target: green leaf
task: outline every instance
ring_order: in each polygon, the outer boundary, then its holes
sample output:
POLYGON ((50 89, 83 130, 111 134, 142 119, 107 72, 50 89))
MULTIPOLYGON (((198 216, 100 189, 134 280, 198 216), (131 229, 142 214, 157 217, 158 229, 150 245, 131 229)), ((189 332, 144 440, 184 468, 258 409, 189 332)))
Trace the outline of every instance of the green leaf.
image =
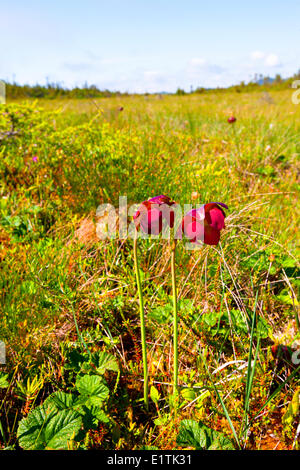
POLYGON ((68 450, 68 442, 74 438, 82 426, 82 419, 76 411, 66 410, 59 411, 44 403, 30 412, 27 417, 22 419, 19 424, 17 435, 19 439, 19 443, 22 448, 26 450, 68 450))
POLYGON ((54 409, 58 411, 67 410, 73 410, 79 413, 82 417, 85 429, 90 429, 88 428, 95 427, 99 422, 107 423, 109 422, 109 418, 105 413, 101 407, 101 406, 93 405, 88 397, 85 395, 76 396, 73 394, 58 391, 49 396, 45 401, 44 404, 49 406, 49 408, 54 409))
POLYGON ((270 327, 264 317, 259 317, 257 324, 257 333, 259 334, 260 338, 265 339, 268 337, 270 329, 270 327))
POLYGON ((49 408, 52 408, 58 410, 73 409, 76 404, 77 398, 75 395, 69 393, 69 394, 61 391, 57 391, 49 396, 45 401, 44 404, 49 406, 49 408))
POLYGON ((99 421, 104 423, 108 423, 109 422, 109 418, 106 414, 100 407, 96 406, 91 406, 89 409, 89 411, 93 417, 97 419, 99 421))
POLYGON ((77 401, 82 404, 93 405, 101 405, 109 395, 109 390, 104 383, 102 378, 98 376, 94 375, 85 375, 78 378, 76 382, 76 388, 81 396, 77 401))
POLYGON ((167 324, 171 322, 172 318, 173 310, 173 308, 172 304, 165 304, 167 305, 156 307, 158 308, 151 309, 150 313, 149 311, 149 316, 161 324, 167 324))
POLYGON ((79 411, 83 418, 84 428, 87 429, 96 428, 99 422, 105 423, 106 424, 110 422, 109 416, 105 413, 101 407, 93 405, 89 405, 91 406, 84 406, 81 408, 82 412, 79 411))
POLYGON ((160 395, 157 389, 153 386, 151 386, 150 391, 150 396, 152 400, 155 404, 157 404, 160 397, 160 395))
POLYGON ((0 377, 0 388, 7 388, 9 385, 9 383, 7 379, 8 378, 8 374, 1 374, 0 377))
POLYGON ((193 388, 189 387, 182 389, 181 394, 184 399, 188 401, 191 401, 195 399, 196 398, 196 394, 193 388))
POLYGON ((78 373, 81 369, 82 365, 87 361, 88 361, 89 356, 87 355, 81 354, 75 349, 67 353, 67 362, 65 366, 66 369, 72 369, 78 373))
POLYGON ((215 439, 214 439, 211 445, 208 450, 235 450, 234 446, 231 440, 225 436, 220 433, 218 433, 219 435, 220 436, 215 439))
POLYGON ((119 366, 117 361, 113 355, 102 351, 97 353, 93 353, 91 359, 92 363, 96 366, 97 372, 100 374, 104 374, 106 370, 118 372, 119 370, 119 366))
POLYGON ((290 426, 299 414, 300 400, 300 387, 294 394, 292 399, 285 413, 282 418, 282 422, 284 426, 290 426))
POLYGON ((144 445, 138 450, 147 450, 145 451, 150 450, 159 450, 159 448, 154 446, 148 445, 144 445))
POLYGON ((197 422, 193 420, 183 420, 180 424, 180 428, 179 433, 177 437, 177 444, 181 446, 187 447, 193 447, 198 450, 206 450, 204 449, 213 450, 235 450, 232 441, 223 434, 208 427, 201 422, 197 422))
POLYGON ((193 447, 198 450, 207 449, 207 443, 208 437, 205 431, 205 427, 204 427, 197 422, 196 421, 187 419, 181 421, 180 426, 179 433, 176 441, 179 446, 187 447, 193 447))
POLYGON ((209 327, 213 327, 217 322, 218 321, 219 313, 217 312, 212 312, 204 314, 203 319, 205 322, 209 327))
POLYGON ((275 169, 270 165, 265 165, 265 166, 257 168, 257 173, 262 174, 260 175, 268 176, 272 177, 276 175, 275 169))
POLYGON ((169 415, 164 415, 159 417, 154 420, 154 424, 157 426, 165 426, 168 422, 170 419, 169 415))
POLYGON ((291 293, 288 287, 287 289, 283 289, 280 294, 275 297, 281 301, 281 302, 286 304, 289 305, 293 305, 298 306, 299 304, 297 299, 292 297, 291 293))

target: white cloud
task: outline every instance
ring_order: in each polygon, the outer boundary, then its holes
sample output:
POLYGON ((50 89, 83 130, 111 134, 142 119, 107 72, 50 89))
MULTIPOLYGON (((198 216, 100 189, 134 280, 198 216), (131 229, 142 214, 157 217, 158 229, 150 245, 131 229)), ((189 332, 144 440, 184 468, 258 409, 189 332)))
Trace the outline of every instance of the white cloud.
POLYGON ((219 74, 223 73, 225 69, 221 66, 217 64, 213 63, 208 60, 204 58, 192 58, 187 64, 186 72, 191 76, 189 77, 197 76, 200 74, 219 74))
POLYGON ((264 58, 265 57, 265 53, 261 51, 253 51, 251 54, 251 58, 254 60, 260 60, 264 58))
POLYGON ((145 78, 154 79, 159 78, 161 74, 162 73, 154 70, 148 70, 144 72, 144 74, 145 78))
POLYGON ((276 54, 270 53, 272 54, 268 54, 265 60, 265 65, 273 67, 279 65, 280 63, 278 56, 276 54))
POLYGON ((93 70, 95 69, 95 65, 91 63, 85 62, 71 63, 67 62, 63 64, 63 66, 64 68, 72 72, 79 73, 81 73, 85 71, 93 70))
POLYGON ((207 60, 203 58, 192 58, 190 61, 190 65, 193 66, 199 67, 203 66, 207 64, 207 60))
POLYGON ((262 65, 269 67, 274 67, 280 65, 280 61, 278 56, 274 53, 268 53, 268 54, 261 51, 253 51, 250 55, 252 60, 256 62, 258 62, 262 65))

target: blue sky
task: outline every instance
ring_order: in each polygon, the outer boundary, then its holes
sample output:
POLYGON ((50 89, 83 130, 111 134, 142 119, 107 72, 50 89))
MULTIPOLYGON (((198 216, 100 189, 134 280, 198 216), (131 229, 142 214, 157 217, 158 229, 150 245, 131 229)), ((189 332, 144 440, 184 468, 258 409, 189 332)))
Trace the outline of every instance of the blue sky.
POLYGON ((296 72, 300 67, 300 0, 254 0, 247 2, 232 0, 184 0, 87 0, 83 1, 72 0, 15 0, 11 3, 0 0, 0 78, 21 83, 43 83, 57 81, 69 87, 81 85, 85 82, 113 90, 136 92, 175 91, 179 86, 189 91, 190 87, 204 86, 208 87, 227 86, 243 80, 248 81, 255 73, 288 76, 296 72))

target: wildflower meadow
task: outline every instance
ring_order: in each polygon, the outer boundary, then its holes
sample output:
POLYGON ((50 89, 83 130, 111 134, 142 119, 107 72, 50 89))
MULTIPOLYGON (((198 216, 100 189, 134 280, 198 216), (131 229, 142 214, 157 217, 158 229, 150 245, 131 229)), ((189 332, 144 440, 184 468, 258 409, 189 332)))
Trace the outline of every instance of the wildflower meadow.
POLYGON ((295 450, 300 448, 299 398, 300 339, 299 308, 299 205, 300 105, 295 102, 292 88, 263 90, 220 90, 183 94, 154 94, 40 98, 9 97, 0 107, 0 212, 1 303, 0 318, 0 449, 12 450, 295 450))

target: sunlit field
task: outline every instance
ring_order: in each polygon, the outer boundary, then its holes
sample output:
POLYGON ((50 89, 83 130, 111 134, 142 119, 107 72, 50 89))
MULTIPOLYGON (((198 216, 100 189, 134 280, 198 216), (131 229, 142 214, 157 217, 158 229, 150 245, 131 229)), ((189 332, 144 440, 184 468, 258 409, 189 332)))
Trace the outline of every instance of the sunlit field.
POLYGON ((245 93, 209 92, 182 96, 168 95, 135 96, 94 99, 16 101, 0 106, 0 155, 1 193, 0 197, 1 283, 0 339, 6 346, 6 363, 0 364, 0 448, 5 449, 278 449, 300 449, 299 400, 300 330, 298 317, 299 273, 299 204, 300 106, 292 103, 293 90, 245 93), (227 204, 225 227, 217 246, 204 244, 193 250, 187 250, 183 241, 178 241, 175 260, 178 303, 178 397, 173 394, 174 357, 172 287, 169 241, 158 237, 138 241, 138 252, 144 308, 149 384, 149 408, 143 401, 143 366, 138 292, 134 267, 133 240, 119 238, 100 240, 95 227, 104 223, 96 217, 97 206, 107 202, 118 209, 120 196, 126 196, 128 207, 158 195, 166 195, 179 204, 197 205, 217 201, 227 204), (236 116, 236 122, 228 123, 229 116, 236 116))

